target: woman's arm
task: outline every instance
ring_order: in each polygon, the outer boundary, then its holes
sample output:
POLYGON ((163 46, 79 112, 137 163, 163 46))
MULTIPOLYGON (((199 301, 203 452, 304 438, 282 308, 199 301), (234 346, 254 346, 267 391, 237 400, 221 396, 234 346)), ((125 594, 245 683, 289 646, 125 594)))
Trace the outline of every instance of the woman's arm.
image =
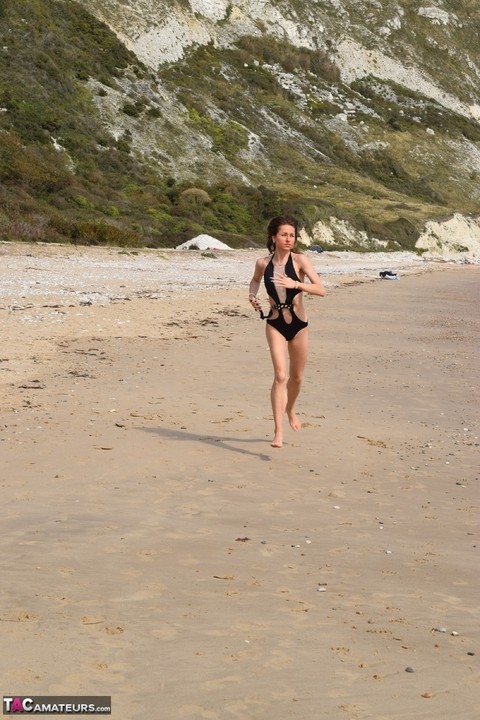
POLYGON ((309 283, 301 282, 298 283, 298 289, 304 292, 314 295, 322 297, 326 296, 326 290, 319 275, 313 267, 308 257, 300 254, 298 263, 301 270, 310 282, 309 283))
POLYGON ((260 311, 260 305, 256 297, 260 287, 264 272, 265 262, 263 258, 259 258, 256 262, 253 276, 250 282, 249 289, 249 294, 248 298, 250 302, 256 311, 260 311))

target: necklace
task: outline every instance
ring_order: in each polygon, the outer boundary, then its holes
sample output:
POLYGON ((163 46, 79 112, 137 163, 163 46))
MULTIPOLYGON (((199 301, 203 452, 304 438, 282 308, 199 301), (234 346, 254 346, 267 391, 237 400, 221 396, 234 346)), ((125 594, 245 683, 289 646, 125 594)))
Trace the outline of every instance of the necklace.
POLYGON ((286 265, 288 258, 287 258, 282 262, 275 258, 275 256, 272 257, 272 262, 274 266, 280 268, 284 268, 286 265))

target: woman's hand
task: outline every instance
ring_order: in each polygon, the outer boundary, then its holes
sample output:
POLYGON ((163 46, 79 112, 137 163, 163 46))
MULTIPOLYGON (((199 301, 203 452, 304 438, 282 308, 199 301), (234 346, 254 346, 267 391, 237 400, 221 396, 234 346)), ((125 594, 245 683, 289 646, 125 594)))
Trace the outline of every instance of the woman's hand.
POLYGON ((260 312, 261 308, 260 304, 256 296, 252 294, 250 294, 248 299, 250 303, 256 312, 260 312))
POLYGON ((275 286, 280 287, 287 289, 297 289, 298 285, 298 281, 294 280, 285 274, 283 273, 275 273, 272 279, 275 286))

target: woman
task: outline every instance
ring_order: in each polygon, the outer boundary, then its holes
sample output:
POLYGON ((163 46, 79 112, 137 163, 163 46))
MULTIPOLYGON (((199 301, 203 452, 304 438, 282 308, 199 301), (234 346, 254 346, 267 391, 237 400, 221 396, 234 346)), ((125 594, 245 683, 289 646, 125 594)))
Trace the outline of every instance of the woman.
POLYGON ((308 322, 302 300, 302 292, 324 297, 326 291, 319 277, 306 255, 299 252, 296 246, 298 233, 298 224, 295 218, 288 216, 277 216, 270 221, 267 230, 268 234, 267 247, 271 254, 256 260, 254 273, 249 288, 249 300, 254 309, 261 314, 262 319, 266 319, 266 335, 274 370, 274 379, 271 391, 271 400, 274 423, 274 436, 271 445, 276 448, 281 448, 283 444, 283 417, 286 412, 291 427, 296 432, 302 427, 294 411, 295 402, 299 394, 308 352, 308 322), (256 296, 263 278, 270 303, 270 313, 265 317, 256 296), (287 381, 287 353, 289 360, 289 372, 287 381))

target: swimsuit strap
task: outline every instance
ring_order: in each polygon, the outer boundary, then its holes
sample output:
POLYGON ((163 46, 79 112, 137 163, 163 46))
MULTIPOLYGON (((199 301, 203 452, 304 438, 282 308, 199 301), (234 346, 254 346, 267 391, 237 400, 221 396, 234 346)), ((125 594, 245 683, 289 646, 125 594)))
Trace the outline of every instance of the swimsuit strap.
POLYGON ((266 290, 269 297, 276 303, 281 302, 279 297, 275 286, 273 282, 273 276, 275 272, 275 267, 273 263, 273 254, 265 269, 264 274, 264 281, 266 290))

